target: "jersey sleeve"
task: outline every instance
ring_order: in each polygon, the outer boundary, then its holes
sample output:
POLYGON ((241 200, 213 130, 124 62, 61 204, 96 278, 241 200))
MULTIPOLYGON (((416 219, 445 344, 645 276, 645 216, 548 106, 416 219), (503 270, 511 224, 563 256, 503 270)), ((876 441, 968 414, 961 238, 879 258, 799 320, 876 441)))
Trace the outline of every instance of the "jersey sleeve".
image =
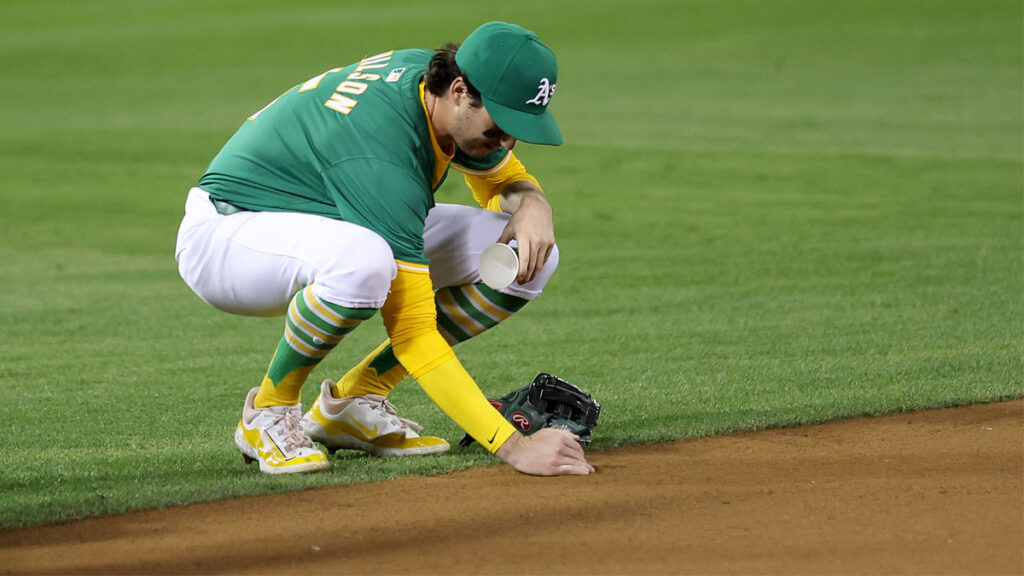
POLYGON ((471 189, 475 201, 483 208, 494 211, 501 211, 500 200, 501 193, 511 182, 524 181, 531 182, 540 189, 539 183, 535 177, 528 173, 525 167, 512 152, 500 147, 495 152, 481 160, 474 160, 458 153, 453 159, 452 168, 464 175, 465 182, 471 189))
POLYGON ((356 157, 341 161, 322 172, 328 190, 338 209, 338 214, 341 219, 372 230, 382 236, 391 246, 395 259, 425 265, 428 261, 424 253, 423 232, 426 215, 434 204, 433 197, 423 177, 393 163, 378 158, 356 157))

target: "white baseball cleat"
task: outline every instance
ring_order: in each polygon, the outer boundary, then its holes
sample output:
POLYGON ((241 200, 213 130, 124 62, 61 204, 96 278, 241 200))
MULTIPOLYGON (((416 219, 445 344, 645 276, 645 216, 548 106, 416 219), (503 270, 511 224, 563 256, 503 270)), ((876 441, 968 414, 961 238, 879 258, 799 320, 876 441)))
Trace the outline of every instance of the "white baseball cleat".
POLYGON ((249 391, 244 405, 242 417, 235 431, 234 439, 247 463, 255 461, 259 463, 261 472, 269 474, 281 474, 325 471, 330 465, 326 455, 316 447, 301 427, 301 406, 297 404, 288 406, 274 406, 258 409, 254 408, 254 399, 260 387, 256 387, 249 391))
POLYGON ((449 451, 450 444, 442 438, 426 436, 421 437, 416 433, 423 428, 416 422, 397 416, 396 409, 384 396, 373 394, 336 399, 332 391, 334 381, 326 380, 322 383, 321 392, 313 406, 302 418, 301 427, 311 439, 324 445, 332 454, 339 449, 361 450, 377 456, 394 456, 439 454, 449 451))

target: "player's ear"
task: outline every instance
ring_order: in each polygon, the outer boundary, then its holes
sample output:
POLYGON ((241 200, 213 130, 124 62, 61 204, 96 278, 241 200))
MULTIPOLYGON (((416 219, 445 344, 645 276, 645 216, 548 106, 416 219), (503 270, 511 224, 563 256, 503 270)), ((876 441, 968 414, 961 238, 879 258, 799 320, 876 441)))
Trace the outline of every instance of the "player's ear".
POLYGON ((467 84, 462 76, 459 76, 454 79, 449 87, 449 95, 452 99, 454 104, 459 105, 462 100, 469 97, 467 84))

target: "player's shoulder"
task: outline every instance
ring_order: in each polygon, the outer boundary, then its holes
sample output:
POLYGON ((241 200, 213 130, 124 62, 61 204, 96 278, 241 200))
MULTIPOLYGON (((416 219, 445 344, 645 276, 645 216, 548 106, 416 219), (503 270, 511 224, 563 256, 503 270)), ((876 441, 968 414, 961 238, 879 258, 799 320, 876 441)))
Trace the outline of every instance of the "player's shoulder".
POLYGON ((425 74, 434 51, 421 49, 403 49, 385 53, 387 58, 380 61, 385 64, 379 71, 380 80, 383 84, 392 86, 395 93, 414 101, 419 99, 419 84, 425 74))
POLYGON ((313 77, 295 87, 291 92, 300 93, 315 91, 328 98, 332 92, 339 92, 350 97, 360 96, 370 87, 376 85, 388 86, 388 90, 373 92, 380 92, 379 96, 385 96, 389 94, 414 95, 434 52, 430 50, 416 49, 402 49, 369 54, 350 64, 333 68, 313 77))
POLYGON ((391 84, 418 82, 423 76, 435 51, 423 49, 400 49, 398 50, 391 50, 367 56, 343 68, 337 70, 347 75, 352 73, 373 74, 379 75, 384 82, 391 84))
POLYGON ((425 70, 435 52, 434 50, 422 49, 400 49, 391 51, 393 55, 392 60, 395 66, 410 66, 425 70))

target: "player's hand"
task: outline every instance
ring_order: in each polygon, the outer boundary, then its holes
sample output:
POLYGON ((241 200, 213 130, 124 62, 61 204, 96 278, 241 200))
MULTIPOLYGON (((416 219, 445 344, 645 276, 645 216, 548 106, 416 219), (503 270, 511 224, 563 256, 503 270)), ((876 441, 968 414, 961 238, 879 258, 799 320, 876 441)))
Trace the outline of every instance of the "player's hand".
POLYGON ((496 455, 519 471, 525 474, 541 476, 574 475, 586 475, 595 471, 594 467, 587 462, 578 437, 565 430, 545 428, 527 437, 516 431, 497 451, 496 455))
POLYGON ((513 239, 517 240, 520 265, 516 281, 520 284, 531 282, 548 260, 555 244, 554 226, 551 206, 541 193, 525 193, 520 195, 518 206, 497 242, 506 243, 513 239))

